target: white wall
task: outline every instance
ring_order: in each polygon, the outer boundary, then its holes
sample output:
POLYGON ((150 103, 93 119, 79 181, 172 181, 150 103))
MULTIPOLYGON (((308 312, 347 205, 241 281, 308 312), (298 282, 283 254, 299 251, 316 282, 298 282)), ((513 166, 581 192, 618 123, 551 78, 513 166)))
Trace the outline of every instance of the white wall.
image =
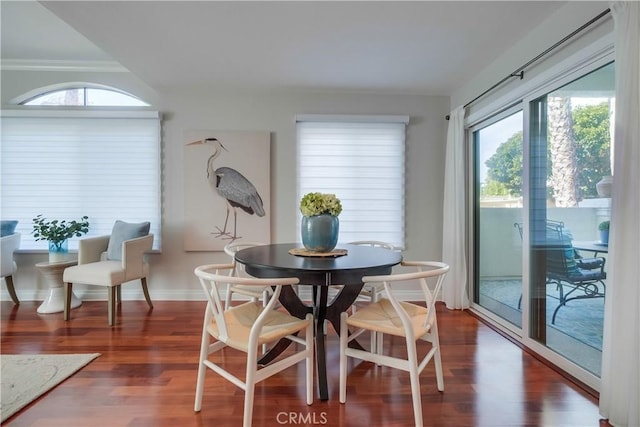
MULTIPOLYGON (((70 81, 84 81, 118 86, 153 103, 164 114, 163 133, 163 253, 151 255, 151 274, 149 286, 152 299, 160 300, 201 299, 201 291, 193 275, 193 268, 200 264, 227 260, 221 252, 184 252, 183 247, 183 131, 197 129, 270 131, 272 136, 271 154, 272 242, 291 242, 297 239, 296 219, 298 214, 295 180, 295 115, 305 113, 360 114, 403 114, 411 117, 407 130, 406 165, 406 258, 438 260, 441 254, 443 165, 445 152, 446 124, 444 117, 449 112, 449 98, 405 95, 312 92, 304 93, 229 93, 209 92, 201 88, 191 90, 171 89, 152 90, 127 73, 48 73, 3 71, 2 76, 2 101, 5 108, 9 100, 33 88, 70 81)), ((23 254, 16 255, 19 269, 15 279, 18 296, 24 300, 43 299, 47 288, 32 265, 47 258, 46 254, 23 254)), ((104 289, 76 287, 78 296, 87 299, 105 299, 104 289)), ((123 287, 124 298, 143 298, 138 285, 123 287)), ((4 286, 1 299, 9 299, 4 286)), ((47 212, 45 205, 37 212, 47 212)))
MULTIPOLYGON (((451 103, 452 107, 466 104, 519 68, 573 32, 608 8, 608 2, 602 1, 570 1, 524 38, 516 43, 488 66, 484 70, 479 70, 475 77, 451 94, 451 103)), ((516 77, 509 80, 489 94, 471 105, 468 111, 468 115, 524 84, 586 46, 612 32, 613 28, 613 22, 610 14, 600 19, 597 23, 580 33, 579 37, 575 37, 527 69, 523 81, 516 77)))

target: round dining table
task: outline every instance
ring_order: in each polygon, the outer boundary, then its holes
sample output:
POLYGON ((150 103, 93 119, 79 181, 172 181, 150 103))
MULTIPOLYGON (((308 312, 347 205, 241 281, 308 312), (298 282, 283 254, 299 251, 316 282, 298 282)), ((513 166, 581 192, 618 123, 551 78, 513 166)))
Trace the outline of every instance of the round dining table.
MULTIPOLYGON (((340 330, 340 314, 348 309, 356 300, 363 286, 362 277, 366 276, 390 274, 393 267, 402 261, 401 253, 382 248, 347 244, 338 246, 333 252, 335 256, 304 253, 299 244, 289 243, 256 246, 238 251, 235 255, 235 260, 245 266, 245 271, 252 276, 262 278, 297 277, 302 285, 311 285, 313 292, 311 304, 302 301, 292 287, 283 287, 279 299, 284 308, 292 315, 303 319, 308 313, 313 313, 315 321, 315 336, 318 388, 320 400, 328 400, 328 394, 324 324, 326 320, 330 322, 336 331, 340 330), (342 286, 332 300, 328 302, 328 290, 333 284, 342 286)), ((261 357, 260 363, 265 365, 271 362, 290 344, 290 340, 282 340, 261 357)), ((360 345, 354 340, 353 345, 360 345)))

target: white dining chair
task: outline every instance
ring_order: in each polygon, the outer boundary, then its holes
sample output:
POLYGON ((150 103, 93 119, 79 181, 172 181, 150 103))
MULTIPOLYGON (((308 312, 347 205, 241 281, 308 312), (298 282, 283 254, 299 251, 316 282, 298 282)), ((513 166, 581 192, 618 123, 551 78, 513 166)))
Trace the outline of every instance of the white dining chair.
POLYGON ((422 412, 419 376, 430 361, 434 360, 438 391, 444 391, 444 384, 435 305, 445 275, 449 269, 449 265, 439 262, 415 261, 416 262, 402 261, 402 269, 410 271, 390 275, 370 276, 362 278, 365 284, 382 283, 384 297, 366 306, 350 316, 345 312, 341 314, 340 331, 340 374, 339 399, 341 403, 346 403, 347 357, 355 358, 398 369, 409 372, 411 385, 415 425, 422 426, 422 412), (371 333, 375 332, 392 335, 404 338, 407 349, 407 357, 402 357, 379 353, 374 349, 368 351, 348 347, 348 343, 367 331, 371 333), (399 301, 392 291, 400 283, 419 283, 425 305, 399 301), (430 343, 431 347, 423 358, 418 359, 416 340, 422 340, 430 343))
POLYGON ((283 286, 290 286, 299 283, 298 278, 281 278, 265 279, 245 277, 229 276, 229 272, 234 269, 234 264, 213 264, 196 267, 195 274, 199 280, 207 299, 207 305, 205 310, 197 379, 194 410, 198 413, 202 407, 204 384, 206 370, 210 369, 245 391, 243 419, 243 427, 251 427, 255 384, 300 362, 306 361, 306 402, 309 406, 313 401, 314 348, 313 341, 313 317, 310 312, 303 320, 276 309, 276 302, 283 286), (268 286, 273 288, 273 295, 264 307, 259 301, 248 301, 224 310, 221 292, 225 291, 228 284, 248 286, 252 286, 258 289, 268 286), (246 369, 244 381, 224 368, 221 363, 215 363, 210 359, 211 355, 228 347, 246 354, 246 369), (258 347, 265 344, 278 342, 283 337, 302 347, 263 367, 258 366, 258 347), (304 338, 295 335, 304 331, 304 338))
MULTIPOLYGON (((383 286, 379 283, 370 283, 364 285, 362 290, 359 296, 367 298, 370 302, 376 302, 383 291, 383 286)), ((393 251, 397 250, 393 244, 381 241, 369 240, 361 240, 359 241, 355 241, 348 243, 350 244, 362 246, 377 247, 393 251)))
MULTIPOLYGON (((262 300, 265 305, 269 298, 271 291, 270 287, 259 288, 254 286, 247 286, 240 284, 234 284, 228 283, 225 294, 225 310, 231 307, 233 299, 233 293, 246 296, 253 301, 262 300)), ((265 243, 255 242, 240 242, 236 241, 225 245, 224 252, 231 257, 231 261, 234 267, 228 274, 240 277, 247 277, 245 270, 243 265, 235 261, 235 253, 243 249, 265 245, 265 243)))
MULTIPOLYGON (((384 288, 381 283, 369 283, 364 285, 358 297, 359 298, 364 297, 365 301, 372 302, 377 302, 384 288)), ((376 247, 394 251, 398 250, 393 244, 386 242, 374 240, 361 240, 357 241, 349 242, 349 244, 363 246, 376 247)), ((370 340, 370 349, 376 349, 376 352, 381 353, 384 339, 383 334, 375 332, 372 332, 370 340)), ((357 311, 357 307, 354 303, 352 306, 352 312, 357 311)), ((341 285, 337 285, 336 288, 341 288, 341 285)))

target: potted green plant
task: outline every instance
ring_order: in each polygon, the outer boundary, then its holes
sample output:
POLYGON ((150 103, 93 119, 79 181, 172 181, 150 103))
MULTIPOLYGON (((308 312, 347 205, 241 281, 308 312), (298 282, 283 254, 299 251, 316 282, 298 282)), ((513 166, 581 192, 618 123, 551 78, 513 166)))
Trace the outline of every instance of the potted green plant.
POLYGON ((33 219, 33 228, 32 233, 36 241, 43 240, 47 240, 49 244, 50 261, 54 261, 64 259, 64 254, 68 253, 68 239, 74 237, 79 237, 88 232, 89 227, 88 216, 83 216, 79 221, 73 220, 69 221, 63 220, 49 220, 41 214, 33 219))
POLYGON ((339 225, 338 215, 342 212, 342 207, 341 202, 334 194, 326 193, 312 192, 304 195, 300 202, 300 211, 303 216, 301 224, 301 232, 302 242, 304 246, 308 251, 321 253, 330 252, 334 249, 338 241, 339 225))
POLYGON ((600 235, 600 242, 603 244, 608 244, 609 236, 609 232, 610 222, 608 219, 607 221, 603 221, 599 223, 598 228, 600 235))

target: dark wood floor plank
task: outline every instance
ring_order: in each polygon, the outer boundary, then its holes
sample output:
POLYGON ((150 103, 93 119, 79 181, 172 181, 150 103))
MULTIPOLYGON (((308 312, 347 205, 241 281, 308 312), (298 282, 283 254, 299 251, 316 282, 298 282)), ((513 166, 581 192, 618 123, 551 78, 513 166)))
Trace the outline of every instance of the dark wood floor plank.
MULTIPOLYGON (((84 302, 81 307, 72 311, 71 322, 62 321, 62 314, 36 314, 39 303, 24 301, 18 307, 9 302, 1 302, 1 350, 3 354, 54 353, 99 353, 103 355, 11 418, 3 425, 32 427, 149 426, 240 426, 242 418, 243 392, 211 372, 207 373, 202 413, 194 414, 193 403, 204 302, 158 301, 150 311, 144 301, 124 301, 119 309, 114 328, 107 325, 107 302, 84 302)), ((439 304, 439 323, 445 380, 445 392, 437 392, 433 365, 428 366, 420 378, 425 426, 607 426, 598 416, 597 398, 530 355, 468 313, 448 310, 439 304)), ((327 359, 330 400, 306 406, 303 365, 298 365, 259 384, 255 394, 254 426, 302 425, 347 426, 408 426, 413 424, 412 403, 408 374, 362 362, 349 361, 347 404, 338 403, 338 339, 331 329, 327 341, 327 359)), ((225 350, 224 360, 241 375, 245 359, 237 353, 225 350)), ((384 345, 395 354, 404 353, 404 344, 397 338, 387 338, 384 345)))

